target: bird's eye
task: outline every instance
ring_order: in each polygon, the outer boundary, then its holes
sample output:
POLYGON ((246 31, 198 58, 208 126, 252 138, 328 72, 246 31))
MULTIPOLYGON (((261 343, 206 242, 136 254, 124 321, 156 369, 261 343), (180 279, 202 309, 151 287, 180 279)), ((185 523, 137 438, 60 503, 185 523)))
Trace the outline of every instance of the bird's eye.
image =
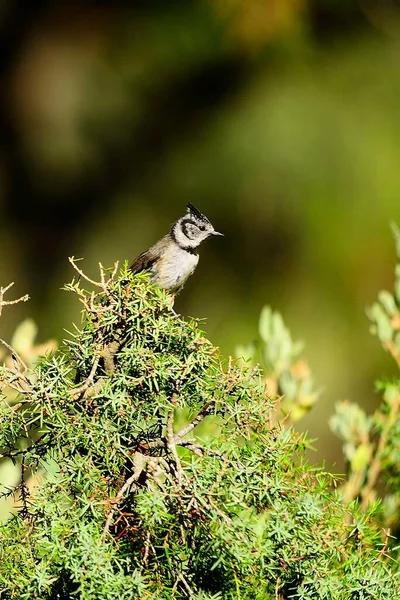
POLYGON ((201 231, 205 231, 205 226, 201 225, 198 226, 198 227, 201 231))

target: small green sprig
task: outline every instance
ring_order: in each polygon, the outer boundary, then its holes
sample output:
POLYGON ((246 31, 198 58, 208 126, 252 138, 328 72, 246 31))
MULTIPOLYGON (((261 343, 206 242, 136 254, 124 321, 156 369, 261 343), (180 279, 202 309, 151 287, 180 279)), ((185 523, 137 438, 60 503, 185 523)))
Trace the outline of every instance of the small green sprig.
POLYGON ((301 355, 305 345, 301 341, 294 342, 290 332, 286 326, 280 313, 272 310, 270 306, 264 306, 261 312, 259 322, 259 340, 247 346, 239 346, 236 350, 236 355, 252 366, 260 365, 271 396, 278 399, 275 405, 277 418, 281 421, 283 413, 287 426, 301 419, 312 407, 319 398, 321 391, 316 389, 312 375, 307 362, 301 355))

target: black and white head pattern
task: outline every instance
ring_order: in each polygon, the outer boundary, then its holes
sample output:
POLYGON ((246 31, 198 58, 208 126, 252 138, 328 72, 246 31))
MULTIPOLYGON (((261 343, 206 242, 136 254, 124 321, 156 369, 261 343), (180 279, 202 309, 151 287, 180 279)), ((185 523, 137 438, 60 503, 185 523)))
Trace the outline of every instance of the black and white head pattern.
POLYGON ((206 239, 212 235, 223 235, 216 231, 206 216, 201 213, 198 209, 191 204, 187 204, 187 214, 180 218, 173 226, 171 232, 176 242, 180 247, 189 251, 194 250, 206 239))

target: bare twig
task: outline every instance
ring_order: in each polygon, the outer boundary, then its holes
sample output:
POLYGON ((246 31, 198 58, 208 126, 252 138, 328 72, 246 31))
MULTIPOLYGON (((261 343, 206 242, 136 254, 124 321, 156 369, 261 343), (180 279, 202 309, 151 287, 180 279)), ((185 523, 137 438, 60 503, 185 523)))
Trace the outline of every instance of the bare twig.
POLYGON ((8 387, 20 394, 25 394, 27 395, 31 393, 31 387, 26 382, 25 378, 21 377, 18 373, 16 374, 9 370, 10 378, 4 380, 0 385, 0 390, 2 390, 7 387, 8 387), (18 384, 18 380, 20 383, 18 384))
POLYGON ((197 456, 202 457, 206 454, 205 450, 201 447, 188 441, 184 441, 179 444, 181 446, 186 448, 186 449, 191 451, 191 452, 197 456))
POLYGON ((101 279, 101 287, 105 288, 106 286, 105 273, 104 268, 101 262, 99 262, 99 267, 101 279))
POLYGON ((226 464, 234 467, 240 470, 244 470, 246 468, 241 463, 237 461, 233 461, 227 458, 221 453, 215 450, 203 448, 202 446, 198 445, 191 440, 181 440, 178 444, 179 446, 184 447, 192 452, 198 456, 213 456, 217 458, 222 462, 226 464))
POLYGON ((115 505, 115 507, 109 512, 103 532, 103 538, 108 532, 115 512, 116 512, 118 505, 122 500, 125 493, 130 487, 137 479, 138 475, 134 473, 125 483, 120 490, 115 498, 112 500, 115 505))
POLYGON ((25 480, 25 475, 26 465, 25 463, 26 451, 22 453, 21 466, 21 478, 19 487, 21 500, 22 500, 22 508, 19 513, 23 519, 27 518, 29 514, 28 504, 29 500, 29 490, 25 480))
POLYGON ((177 443, 184 437, 194 429, 204 418, 210 414, 212 409, 215 403, 211 401, 206 403, 201 410, 193 420, 186 426, 179 431, 175 436, 175 442, 177 443))
POLYGON ((280 585, 281 581, 279 576, 276 581, 275 589, 275 593, 274 596, 275 600, 279 600, 281 597, 279 593, 280 585))
POLYGON ((12 282, 5 287, 6 288, 0 287, 0 302, 4 301, 3 300, 3 297, 6 292, 14 285, 14 282, 12 282))
POLYGON ((391 536, 391 532, 390 528, 386 529, 383 529, 383 530, 385 537, 384 542, 378 556, 381 560, 386 553, 388 546, 389 539, 391 536))
POLYGON ((25 302, 29 299, 29 295, 27 294, 15 300, 9 301, 5 301, 4 298, 5 293, 14 285, 14 282, 9 283, 6 287, 0 287, 0 314, 1 316, 3 306, 16 304, 20 302, 25 302))
POLYGON ((22 367, 24 371, 27 371, 28 369, 26 365, 22 359, 19 355, 7 342, 0 338, 0 343, 6 347, 9 351, 12 357, 15 357, 18 361, 22 367))
POLYGON ((113 507, 109 513, 106 520, 102 535, 103 539, 107 535, 114 515, 126 492, 131 486, 134 483, 138 480, 140 476, 143 471, 145 458, 142 454, 136 453, 134 462, 135 466, 134 472, 127 480, 121 488, 116 496, 112 499, 113 507))
POLYGON ((109 282, 113 280, 117 272, 119 264, 118 261, 114 264, 114 268, 108 281, 106 281, 106 277, 105 270, 102 264, 99 261, 100 277, 100 281, 96 281, 90 278, 77 266, 75 257, 73 256, 68 259, 73 267, 81 277, 93 285, 102 289, 106 292, 108 291, 109 282))
POLYGON ((140 444, 143 448, 150 449, 166 448, 167 446, 167 440, 165 437, 161 437, 154 440, 147 442, 141 442, 140 444))
POLYGON ((102 282, 95 281, 87 276, 76 264, 76 260, 74 256, 68 258, 69 261, 73 267, 83 279, 96 286, 97 287, 103 287, 103 286, 102 282))
POLYGON ((173 408, 169 410, 167 420, 167 446, 171 453, 174 459, 178 483, 180 485, 182 481, 183 472, 179 456, 178 455, 176 447, 176 442, 173 429, 173 424, 175 408, 177 401, 177 396, 176 391, 172 396, 171 401, 173 405, 173 408))
MULTIPOLYGON (((214 403, 210 401, 211 402, 206 403, 201 410, 191 422, 174 435, 174 441, 176 445, 182 445, 181 443, 182 439, 196 427, 204 418, 210 414, 214 403)), ((165 448, 169 446, 167 446, 167 440, 164 436, 156 439, 142 444, 145 447, 149 449, 165 448)))
POLYGON ((114 264, 114 268, 110 276, 110 280, 113 280, 115 277, 117 273, 119 266, 119 261, 116 261, 114 264))
POLYGON ((176 584, 176 588, 174 584, 175 591, 177 588, 177 586, 179 582, 180 581, 183 585, 189 595, 188 596, 189 598, 193 598, 194 597, 194 593, 187 581, 183 575, 182 572, 180 572, 177 577, 176 584))
POLYGON ((144 551, 143 561, 144 565, 147 565, 148 561, 150 546, 150 532, 148 531, 146 535, 145 552, 144 551))
POLYGON ((386 448, 391 430, 398 418, 398 414, 400 406, 400 395, 396 395, 398 396, 392 400, 390 407, 390 411, 384 427, 380 436, 376 451, 369 468, 367 480, 366 484, 361 492, 362 503, 361 504, 363 510, 367 510, 369 504, 373 498, 373 492, 381 470, 382 466, 383 455, 386 448))
POLYGON ((74 398, 75 399, 82 393, 86 391, 94 382, 94 376, 96 372, 97 368, 99 364, 100 358, 98 355, 94 360, 91 370, 90 374, 89 375, 83 384, 76 388, 74 388, 70 390, 70 394, 73 394, 74 398))

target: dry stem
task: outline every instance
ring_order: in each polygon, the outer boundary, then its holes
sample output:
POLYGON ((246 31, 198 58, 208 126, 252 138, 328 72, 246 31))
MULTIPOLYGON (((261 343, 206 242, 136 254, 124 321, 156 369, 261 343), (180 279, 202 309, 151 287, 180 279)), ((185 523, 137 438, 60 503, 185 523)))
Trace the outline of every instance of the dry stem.
POLYGON ((80 394, 84 392, 92 385, 93 385, 94 380, 94 376, 98 367, 100 358, 98 355, 94 360, 91 370, 89 375, 83 384, 76 388, 71 389, 70 392, 72 394, 75 400, 80 394))
POLYGON ((29 299, 29 295, 27 294, 15 300, 9 301, 5 301, 4 298, 5 293, 14 285, 14 282, 9 283, 6 287, 0 287, 0 314, 1 316, 3 306, 16 304, 20 302, 25 302, 29 299))
POLYGON ((177 452, 176 445, 176 441, 173 430, 173 425, 175 408, 177 401, 177 395, 178 394, 174 393, 171 400, 173 405, 173 408, 169 410, 167 420, 167 446, 171 453, 174 459, 178 482, 179 486, 182 482, 183 472, 179 456, 177 452))
POLYGON ((363 510, 367 510, 369 504, 373 496, 373 491, 380 473, 382 466, 383 455, 387 444, 391 429, 397 420, 400 400, 400 394, 394 399, 392 401, 390 407, 390 411, 384 427, 380 436, 377 448, 369 469, 366 485, 364 487, 361 492, 362 503, 361 504, 363 510))

